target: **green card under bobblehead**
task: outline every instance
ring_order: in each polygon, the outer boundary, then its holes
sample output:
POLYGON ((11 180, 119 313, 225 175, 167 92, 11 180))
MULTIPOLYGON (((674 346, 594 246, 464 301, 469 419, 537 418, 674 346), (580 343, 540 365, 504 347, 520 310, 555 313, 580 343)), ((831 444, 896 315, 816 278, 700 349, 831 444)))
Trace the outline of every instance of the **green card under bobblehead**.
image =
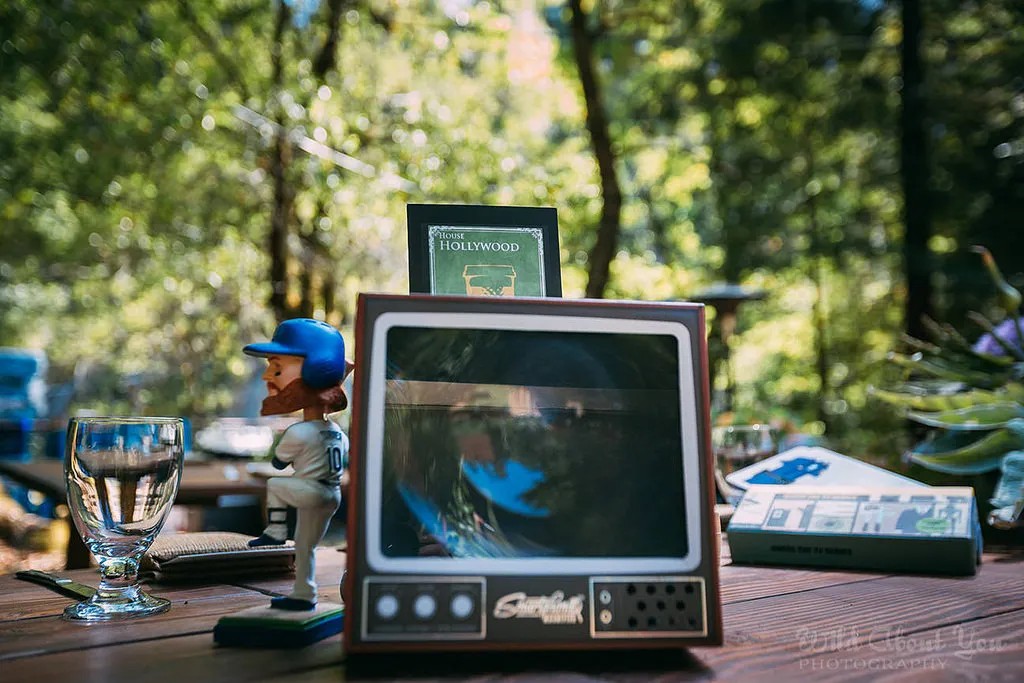
POLYGON ((268 365, 263 377, 268 393, 262 404, 261 415, 282 415, 302 410, 302 420, 290 426, 271 446, 272 465, 280 471, 292 467, 291 475, 269 478, 267 488, 267 526, 261 536, 249 542, 249 547, 276 546, 287 542, 287 507, 296 508, 295 545, 295 581, 291 595, 272 598, 270 606, 251 609, 221 620, 214 632, 216 642, 227 645, 272 646, 300 646, 339 631, 343 612, 339 604, 318 603, 315 576, 315 552, 340 504, 342 480, 347 474, 348 438, 328 414, 345 409, 349 402, 341 384, 354 366, 345 359, 345 343, 339 331, 324 322, 311 319, 291 319, 279 324, 271 341, 246 345, 243 350, 247 355, 266 358, 268 365))

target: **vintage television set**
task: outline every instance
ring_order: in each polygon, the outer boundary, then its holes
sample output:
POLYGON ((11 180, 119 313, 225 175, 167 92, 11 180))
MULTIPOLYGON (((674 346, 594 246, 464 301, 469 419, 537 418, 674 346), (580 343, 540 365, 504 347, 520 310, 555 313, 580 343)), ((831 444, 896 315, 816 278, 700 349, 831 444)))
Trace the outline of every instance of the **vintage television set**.
POLYGON ((345 642, 347 652, 668 647, 721 644, 721 618, 710 449, 704 312, 702 305, 546 299, 363 295, 359 298, 348 513, 349 555, 342 591, 346 601, 345 642))

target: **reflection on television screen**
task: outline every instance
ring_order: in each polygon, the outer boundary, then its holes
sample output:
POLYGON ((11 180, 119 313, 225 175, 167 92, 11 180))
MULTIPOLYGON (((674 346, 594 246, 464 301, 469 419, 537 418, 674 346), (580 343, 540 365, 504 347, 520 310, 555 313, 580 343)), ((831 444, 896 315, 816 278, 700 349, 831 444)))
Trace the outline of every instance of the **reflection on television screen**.
POLYGON ((384 488, 382 498, 381 550, 386 557, 502 558, 507 557, 681 557, 687 554, 684 507, 677 345, 672 335, 556 332, 394 327, 388 331, 384 435, 384 488), (677 486, 678 495, 665 494, 677 486))

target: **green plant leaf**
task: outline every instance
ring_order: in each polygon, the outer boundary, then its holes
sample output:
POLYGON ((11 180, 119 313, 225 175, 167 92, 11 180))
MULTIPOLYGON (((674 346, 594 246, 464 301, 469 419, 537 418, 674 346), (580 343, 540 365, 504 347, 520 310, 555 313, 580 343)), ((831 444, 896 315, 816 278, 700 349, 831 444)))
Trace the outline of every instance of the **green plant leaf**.
POLYGON ((925 357, 919 352, 910 356, 894 353, 889 354, 890 360, 896 364, 916 372, 942 379, 965 382, 970 385, 987 388, 1003 384, 1009 378, 1001 378, 994 373, 981 372, 967 369, 955 363, 950 363, 937 357, 925 357))
POLYGON ((948 463, 944 461, 929 462, 925 462, 926 457, 911 457, 912 461, 920 464, 930 470, 945 474, 956 475, 974 475, 987 473, 998 469, 1002 460, 1002 456, 997 456, 994 461, 984 460, 964 464, 948 463))
MULTIPOLYGON (((891 405, 918 411, 945 411, 966 408, 983 404, 1012 403, 1024 404, 1024 385, 1018 382, 1012 382, 997 390, 975 389, 967 391, 949 392, 945 393, 922 391, 918 383, 910 383, 903 385, 903 390, 891 390, 881 389, 873 386, 869 387, 869 394, 891 405)), ((925 389, 931 385, 924 385, 925 389)))
POLYGON ((970 432, 938 431, 932 431, 925 439, 914 446, 910 452, 917 454, 928 455, 940 454, 961 449, 977 442, 984 437, 970 432))
POLYGON ((904 408, 922 411, 940 411, 971 407, 976 405, 997 403, 1006 399, 995 392, 979 389, 949 394, 923 394, 908 392, 901 392, 871 387, 869 390, 872 395, 881 400, 892 405, 904 408))
POLYGON ((926 316, 922 321, 938 343, 933 343, 904 334, 901 338, 904 344, 927 355, 944 359, 948 362, 962 364, 970 368, 979 370, 1004 369, 1013 365, 1014 360, 1011 356, 993 355, 979 352, 951 326, 947 324, 941 326, 926 316))
POLYGON ((1001 429, 978 440, 954 450, 926 453, 928 443, 922 445, 926 448, 916 447, 909 455, 911 461, 935 471, 953 474, 969 474, 982 473, 998 469, 1005 454, 1024 445, 1021 438, 1011 429, 1001 429))
POLYGON ((994 365, 1005 368, 1011 368, 1015 363, 1019 363, 1021 361, 1016 361, 1010 356, 998 356, 990 354, 978 352, 972 352, 974 357, 992 365, 994 365))
POLYGON ((981 255, 984 264, 997 291, 999 304, 1007 315, 1015 315, 1019 311, 1022 301, 1022 293, 1006 281, 996 263, 994 258, 988 249, 979 245, 974 245, 971 250, 981 255))
POLYGON ((937 412, 925 412, 911 411, 907 413, 908 418, 925 425, 945 429, 959 431, 973 431, 990 430, 1005 427, 1009 420, 1024 417, 1024 406, 1018 403, 1001 403, 974 405, 969 407, 937 412))

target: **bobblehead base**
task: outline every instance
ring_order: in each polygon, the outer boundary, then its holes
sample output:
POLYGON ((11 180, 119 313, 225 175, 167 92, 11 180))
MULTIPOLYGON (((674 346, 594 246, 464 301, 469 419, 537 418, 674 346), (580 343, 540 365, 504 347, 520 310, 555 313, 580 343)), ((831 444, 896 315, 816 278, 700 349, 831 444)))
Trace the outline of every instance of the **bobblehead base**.
POLYGON ((312 611, 287 611, 264 606, 250 608, 220 619, 214 629, 214 642, 219 645, 229 647, 273 649, 284 649, 301 648, 342 632, 344 619, 344 605, 320 601, 312 611))

